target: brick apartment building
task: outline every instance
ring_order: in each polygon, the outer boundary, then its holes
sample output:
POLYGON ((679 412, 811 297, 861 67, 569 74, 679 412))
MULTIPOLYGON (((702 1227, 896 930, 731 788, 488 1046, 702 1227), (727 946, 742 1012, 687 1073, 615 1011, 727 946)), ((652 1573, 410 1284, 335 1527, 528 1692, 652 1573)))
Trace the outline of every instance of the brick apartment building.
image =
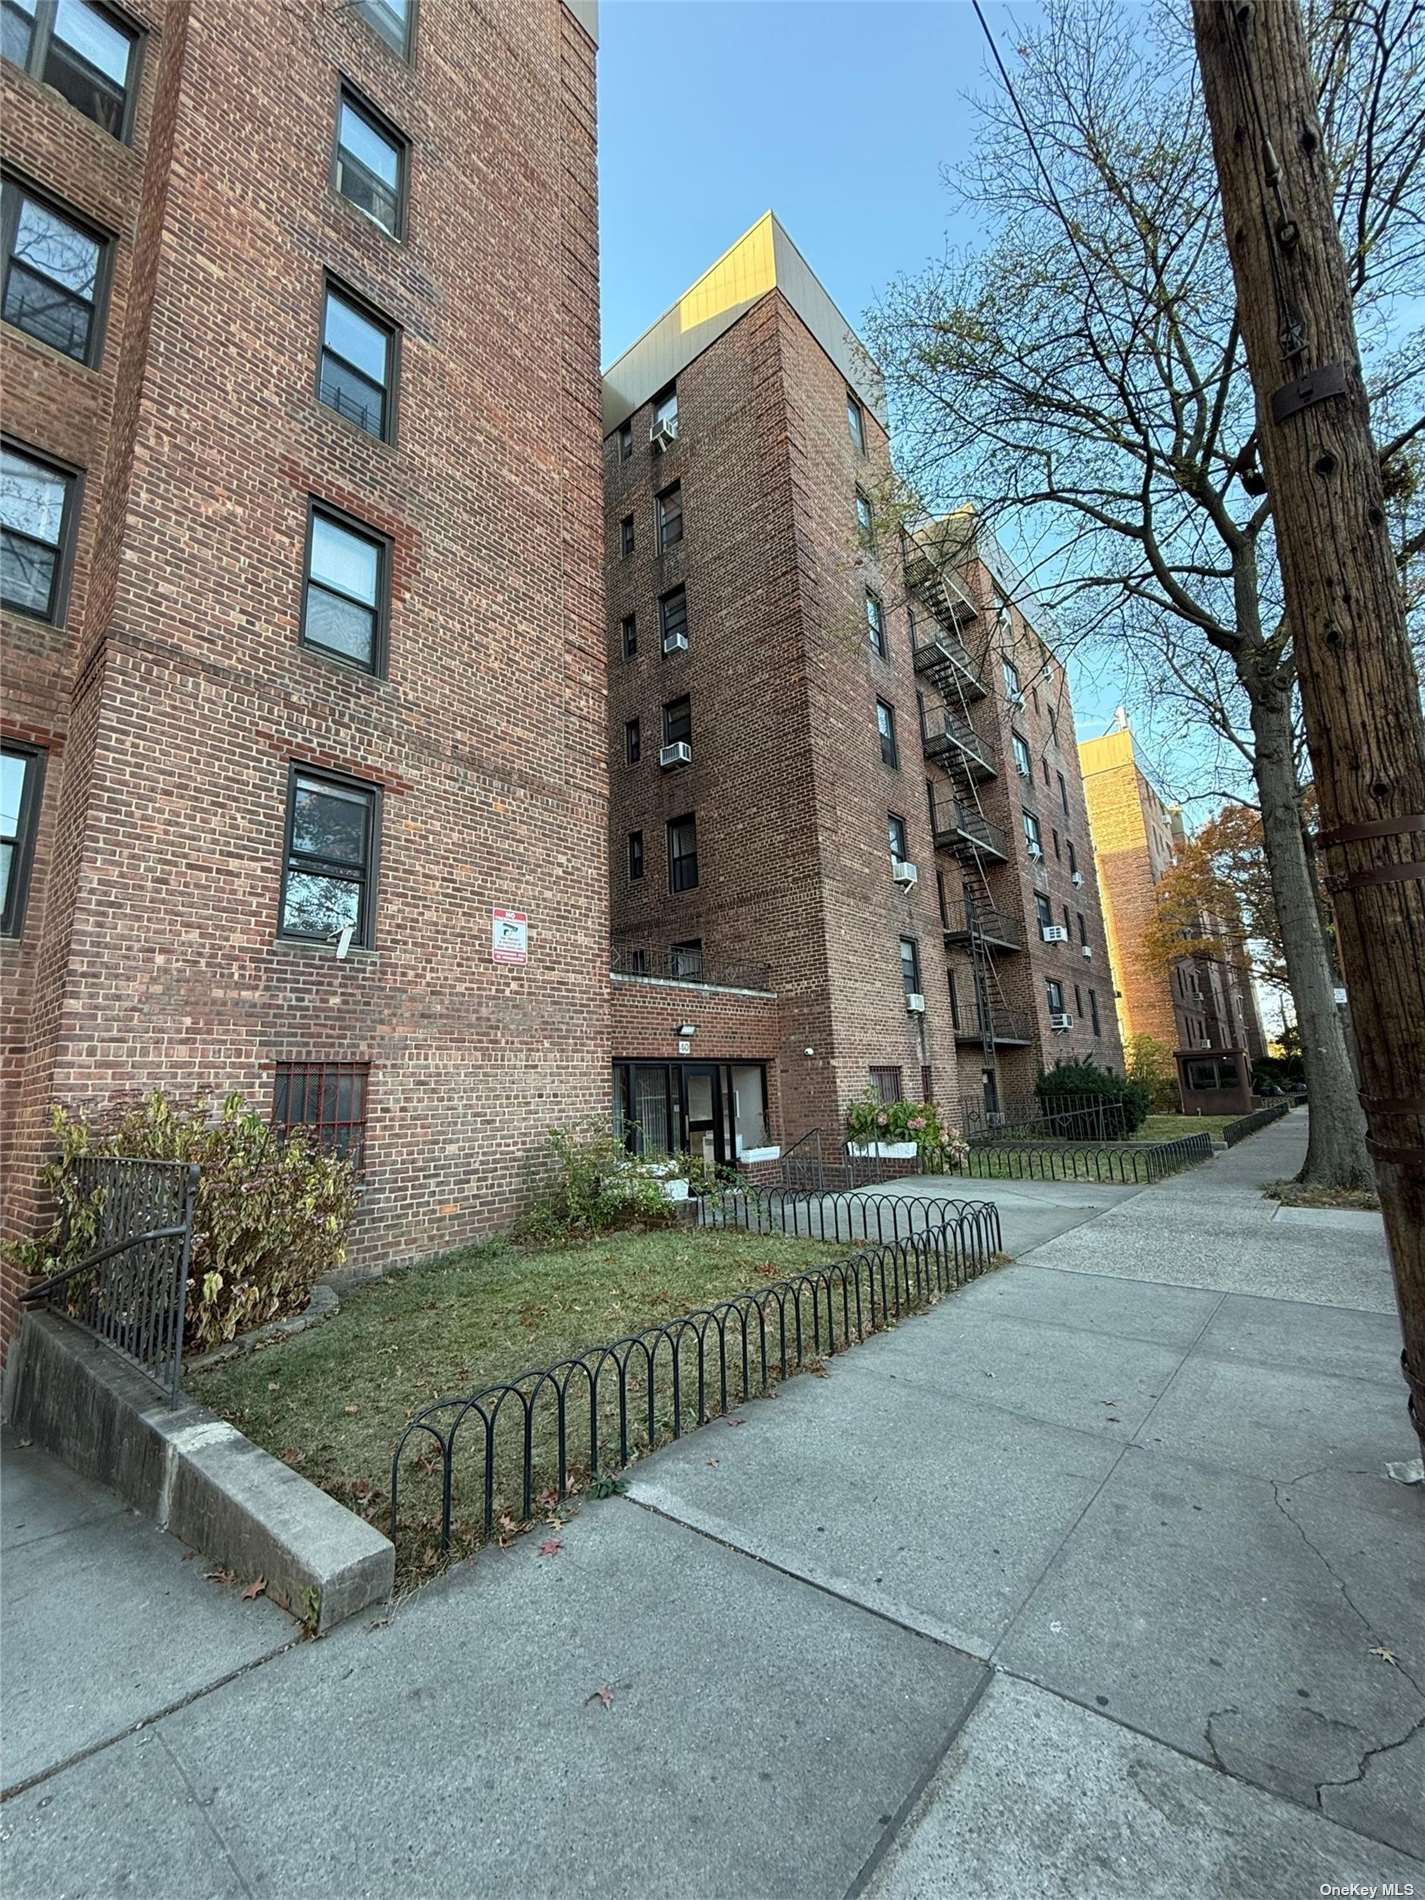
POLYGON ((94 1106, 157 1084, 179 1093, 241 1091, 280 1121, 314 1122, 364 1155, 360 1251, 383 1258, 428 1254, 486 1230, 512 1211, 526 1155, 550 1123, 608 1108, 605 696, 600 559, 593 5, 561 0, 381 0, 276 8, 245 0, 17 0, 4 17, 4 483, 4 1078, 9 1232, 31 1227, 49 1103, 94 1106))
POLYGON ((889 465, 884 393, 877 370, 776 219, 768 213, 605 374, 604 486, 610 692, 609 701, 615 1123, 636 1124, 647 1143, 747 1163, 819 1129, 834 1147, 847 1105, 869 1091, 886 1099, 931 1099, 957 1120, 965 1098, 1028 1093, 1038 1063, 1075 1050, 1120 1060, 1063 676, 1015 609, 996 610, 988 568, 973 566, 976 705, 966 715, 935 632, 960 640, 951 610, 908 589, 901 537, 876 525, 889 465), (1053 829, 1077 848, 1032 862, 1009 759, 1013 733, 1000 646, 1025 678, 1024 735, 1072 815, 1053 829), (944 819, 970 751, 976 789, 1004 850, 973 844, 944 819), (963 879, 992 894, 1009 936, 970 959, 963 935, 963 879), (1041 887, 1059 916, 1072 893, 1073 945, 1042 940, 1034 890, 1041 887), (988 1046, 976 1010, 971 967, 981 968, 988 1046))
MULTIPOLYGON (((1250 1067, 1266 1050, 1245 949, 1225 957, 1196 956, 1177 959, 1166 972, 1148 961, 1142 939, 1154 909, 1154 890, 1187 835, 1180 810, 1165 803, 1137 761, 1131 732, 1125 722, 1103 737, 1082 742, 1079 752, 1124 1038, 1148 1034, 1174 1052, 1184 1107, 1209 1111, 1209 1101, 1229 1097, 1228 1109, 1244 1105, 1250 1097, 1250 1067)), ((1203 935, 1239 941, 1241 928, 1217 919, 1203 919, 1203 935)))

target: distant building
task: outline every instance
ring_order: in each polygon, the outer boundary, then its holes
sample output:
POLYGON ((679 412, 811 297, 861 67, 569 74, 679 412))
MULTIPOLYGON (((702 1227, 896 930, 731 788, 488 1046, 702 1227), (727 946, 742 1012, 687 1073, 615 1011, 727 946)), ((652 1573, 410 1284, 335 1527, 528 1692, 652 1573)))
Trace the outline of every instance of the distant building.
POLYGON ((749 1164, 816 1131, 838 1145, 846 1106, 869 1091, 884 1099, 932 1100, 954 1121, 971 1105, 1029 1094, 1038 1066, 1068 1052, 1121 1061, 1063 673, 982 561, 948 574, 876 519, 890 461, 881 375, 776 219, 768 213, 606 372, 604 392, 615 1118, 631 1141, 749 1164), (1026 788, 1014 763, 1022 743, 1033 774, 1026 788))
POLYGON ((1207 1097, 1231 1096, 1233 1107, 1250 1093, 1250 1066, 1264 1053, 1265 1045, 1239 919, 1202 918, 1201 934, 1229 945, 1226 955, 1177 958, 1167 970, 1147 959, 1143 940, 1155 906, 1155 886, 1174 862, 1175 847, 1187 839, 1180 810, 1165 804, 1137 762, 1131 733, 1125 723, 1105 736, 1080 743, 1079 750, 1121 1030, 1125 1045, 1138 1035, 1150 1035, 1174 1052, 1185 1107, 1207 1108, 1207 1097))

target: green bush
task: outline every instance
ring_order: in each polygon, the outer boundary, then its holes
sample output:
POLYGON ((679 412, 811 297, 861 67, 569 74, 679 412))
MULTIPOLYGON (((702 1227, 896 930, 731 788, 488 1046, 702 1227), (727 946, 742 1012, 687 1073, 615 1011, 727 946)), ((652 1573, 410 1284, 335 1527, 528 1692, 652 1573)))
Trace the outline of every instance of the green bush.
POLYGON ((1145 1032, 1130 1037, 1124 1042, 1125 1068, 1129 1080, 1148 1089, 1150 1108, 1154 1112, 1175 1113, 1180 1112, 1181 1098, 1177 1078, 1177 1068, 1169 1045, 1145 1032))
POLYGON ((533 1164, 534 1184, 526 1207, 515 1226, 518 1239, 539 1242, 585 1238, 627 1227, 665 1225, 675 1218, 675 1209, 663 1192, 663 1179, 680 1176, 677 1163, 634 1157, 606 1124, 594 1121, 550 1131, 544 1148, 533 1164))
POLYGON ((1139 1128, 1150 1110, 1149 1088, 1087 1060, 1076 1061, 1060 1060, 1051 1070, 1041 1071, 1036 1083, 1036 1095, 1046 1116, 1062 1115, 1062 1126, 1056 1122, 1054 1130, 1070 1137, 1084 1138, 1081 1117, 1073 1112, 1089 1107, 1102 1107, 1102 1136, 1106 1139, 1125 1139, 1139 1128))
POLYGON ((935 1104, 900 1101, 886 1104, 871 1092, 849 1105, 846 1116, 846 1139, 858 1145, 886 1142, 915 1142, 926 1168, 952 1172, 965 1161, 969 1146, 958 1131, 944 1127, 935 1104))
POLYGON ((281 1138, 239 1094, 228 1095, 215 1116, 204 1100, 181 1108, 159 1091, 89 1119, 55 1106, 51 1116, 59 1153, 44 1169, 43 1184, 59 1212, 44 1238, 15 1245, 9 1255, 40 1277, 60 1272, 92 1250, 105 1189, 85 1193, 73 1165, 80 1156, 113 1156, 198 1163, 199 1171, 184 1343, 193 1350, 207 1350, 255 1326, 304 1308, 315 1280, 343 1262, 357 1193, 351 1163, 316 1150, 302 1133, 281 1138))

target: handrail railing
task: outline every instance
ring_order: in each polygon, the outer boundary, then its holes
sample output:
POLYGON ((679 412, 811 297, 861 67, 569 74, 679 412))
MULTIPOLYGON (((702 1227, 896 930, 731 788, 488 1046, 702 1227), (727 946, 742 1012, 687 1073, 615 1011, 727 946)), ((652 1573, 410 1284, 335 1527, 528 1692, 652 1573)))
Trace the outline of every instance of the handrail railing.
POLYGON ((88 1155, 73 1163, 84 1204, 94 1217, 99 1246, 22 1293, 25 1304, 45 1304, 91 1333, 139 1369, 176 1402, 180 1392, 184 1327, 199 1169, 195 1164, 88 1155))
POLYGON ((821 1190, 825 1184, 825 1168, 822 1131, 814 1127, 798 1139, 780 1156, 782 1185, 785 1190, 821 1190))
POLYGON ((977 811, 969 810, 961 801, 934 788, 930 798, 931 825, 936 847, 956 850, 967 847, 978 847, 1002 859, 1008 859, 1010 850, 1008 834, 977 811))
POLYGON ((433 1534, 440 1553, 511 1531, 535 1515, 536 1501, 553 1509, 577 1485, 596 1487, 642 1454, 771 1390, 775 1382, 843 1350, 989 1270, 995 1260, 978 1204, 970 1203, 970 1218, 921 1227, 886 1244, 870 1244, 847 1258, 816 1266, 525 1373, 425 1405, 403 1424, 392 1454, 388 1523, 393 1541, 433 1534), (462 1474, 479 1487, 480 1507, 457 1520, 457 1487, 462 1474), (428 1480, 403 1517, 412 1478, 428 1480))
POLYGON ((931 758, 940 757, 952 746, 979 768, 983 776, 994 777, 997 773, 991 749, 969 722, 957 716, 947 705, 925 707, 920 719, 923 754, 931 758))
POLYGON ((701 950, 640 943, 616 942, 611 945, 610 964, 612 974, 717 987, 738 988, 769 992, 773 989, 769 966, 710 961, 701 950))
POLYGON ((974 929, 991 947, 1023 950, 1026 939, 1022 920, 984 905, 976 904, 969 906, 960 904, 949 907, 943 922, 944 935, 951 940, 968 939, 974 929))

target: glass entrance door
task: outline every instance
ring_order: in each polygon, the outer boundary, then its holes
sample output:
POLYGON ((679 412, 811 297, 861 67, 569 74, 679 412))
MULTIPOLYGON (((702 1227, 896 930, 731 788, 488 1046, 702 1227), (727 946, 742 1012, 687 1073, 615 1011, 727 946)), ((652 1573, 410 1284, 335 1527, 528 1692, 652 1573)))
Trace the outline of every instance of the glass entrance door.
POLYGON ((685 1064, 683 1068, 686 1150, 691 1156, 703 1159, 709 1167, 724 1165, 726 1158, 721 1084, 718 1066, 685 1064))

